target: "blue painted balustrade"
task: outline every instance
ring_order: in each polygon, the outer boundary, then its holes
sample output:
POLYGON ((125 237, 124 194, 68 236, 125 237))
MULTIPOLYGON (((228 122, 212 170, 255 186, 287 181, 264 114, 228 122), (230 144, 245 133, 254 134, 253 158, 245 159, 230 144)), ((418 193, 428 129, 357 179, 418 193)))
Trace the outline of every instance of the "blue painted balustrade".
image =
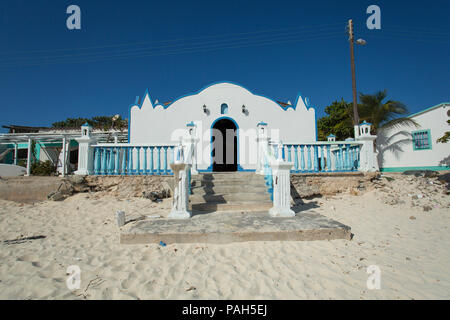
MULTIPOLYGON (((286 144, 283 148, 283 159, 289 162, 293 162, 293 167, 291 172, 296 173, 336 172, 347 172, 358 171, 359 167, 360 150, 361 146, 358 142, 314 142, 316 143, 304 144, 286 144)), ((272 147, 276 158, 278 155, 277 145, 273 143, 272 147)))
POLYGON ((273 200, 273 180, 272 169, 269 164, 267 157, 266 156, 264 163, 264 176, 265 184, 267 188, 270 195, 272 202, 273 200))
POLYGON ((108 144, 100 144, 92 146, 94 155, 93 159, 94 175, 173 175, 170 165, 174 159, 174 153, 175 145, 150 145, 108 144))

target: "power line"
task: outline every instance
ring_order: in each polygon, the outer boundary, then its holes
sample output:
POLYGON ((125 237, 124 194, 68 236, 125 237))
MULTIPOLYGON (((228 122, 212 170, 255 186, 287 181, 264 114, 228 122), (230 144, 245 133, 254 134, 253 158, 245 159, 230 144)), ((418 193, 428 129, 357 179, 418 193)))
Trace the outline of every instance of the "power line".
MULTIPOLYGON (((328 27, 322 30, 311 30, 291 32, 280 34, 266 35, 262 35, 250 37, 229 39, 217 40, 212 40, 211 42, 203 43, 202 42, 196 43, 177 43, 169 45, 157 46, 146 48, 138 48, 132 49, 120 50, 114 53, 127 53, 161 49, 174 48, 180 47, 182 48, 187 45, 202 45, 206 44, 213 45, 222 43, 226 44, 228 42, 232 43, 242 41, 253 41, 259 38, 263 40, 272 40, 272 38, 276 38, 285 37, 290 35, 294 36, 298 34, 299 36, 306 35, 309 33, 318 34, 330 32, 335 30, 336 28, 331 29, 328 27)), ((32 59, 54 59, 70 57, 86 57, 99 54, 102 54, 102 52, 90 52, 86 53, 82 53, 65 55, 53 56, 33 56, 32 59)), ((31 59, 28 57, 10 57, 12 58, 0 59, 0 62, 7 62, 24 61, 31 59)))
POLYGON ((298 42, 309 40, 323 40, 335 38, 338 38, 343 34, 339 32, 340 33, 329 34, 307 38, 292 39, 288 40, 272 41, 265 41, 253 43, 249 43, 241 45, 227 46, 210 46, 199 48, 191 48, 180 50, 174 50, 165 52, 144 54, 134 55, 120 55, 114 56, 100 57, 96 59, 73 60, 57 61, 50 61, 41 63, 17 65, 4 65, 1 67, 22 66, 37 66, 58 64, 65 63, 80 63, 99 62, 117 60, 136 58, 140 58, 156 56, 161 56, 185 53, 193 53, 214 51, 222 49, 230 49, 251 47, 258 46, 262 46, 274 44, 278 44, 298 42))
POLYGON ((341 25, 339 22, 334 24, 326 24, 314 26, 290 27, 285 28, 269 29, 257 31, 238 33, 230 34, 226 34, 206 36, 186 38, 169 39, 165 40, 124 43, 108 45, 76 48, 70 48, 47 50, 37 50, 17 52, 6 52, 0 53, 0 55, 4 55, 13 54, 15 55, 20 54, 37 53, 60 52, 82 50, 100 49, 104 49, 117 47, 128 46, 133 46, 149 44, 174 42, 183 41, 198 40, 202 40, 214 38, 233 37, 244 35, 259 34, 263 33, 278 32, 292 30, 313 29, 329 27, 336 27, 341 25))

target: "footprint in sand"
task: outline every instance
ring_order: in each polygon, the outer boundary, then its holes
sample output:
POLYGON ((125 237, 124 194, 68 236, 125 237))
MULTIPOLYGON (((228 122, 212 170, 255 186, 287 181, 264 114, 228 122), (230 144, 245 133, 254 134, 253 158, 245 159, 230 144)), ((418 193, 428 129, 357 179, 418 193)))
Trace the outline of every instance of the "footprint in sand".
POLYGON ((31 262, 37 260, 38 258, 37 256, 32 254, 27 254, 29 255, 24 255, 17 258, 16 261, 31 262))

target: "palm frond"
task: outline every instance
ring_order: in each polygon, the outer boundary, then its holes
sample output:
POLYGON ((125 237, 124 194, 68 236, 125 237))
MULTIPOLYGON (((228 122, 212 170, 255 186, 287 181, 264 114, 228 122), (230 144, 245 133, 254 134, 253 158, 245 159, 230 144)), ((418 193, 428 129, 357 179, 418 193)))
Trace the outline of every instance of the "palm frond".
POLYGON ((380 128, 383 129, 397 129, 401 128, 405 126, 410 127, 415 127, 417 128, 421 126, 414 120, 410 118, 406 117, 402 117, 400 118, 396 118, 386 122, 382 124, 380 128))

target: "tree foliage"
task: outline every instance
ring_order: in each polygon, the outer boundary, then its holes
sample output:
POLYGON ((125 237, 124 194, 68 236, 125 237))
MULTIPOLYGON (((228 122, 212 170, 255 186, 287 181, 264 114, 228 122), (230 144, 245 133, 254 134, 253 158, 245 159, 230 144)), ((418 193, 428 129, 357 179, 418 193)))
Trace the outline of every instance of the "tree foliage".
MULTIPOLYGON (((387 97, 387 90, 379 91, 374 94, 366 94, 360 93, 359 97, 358 112, 361 121, 366 121, 372 124, 372 133, 376 134, 379 129, 399 128, 405 126, 413 126, 417 127, 418 125, 413 119, 403 116, 409 113, 407 108, 402 102, 391 100, 385 101, 387 97)), ((324 141, 329 134, 334 134, 337 140, 341 141, 354 136, 353 121, 353 105, 341 99, 341 101, 336 101, 325 108, 326 115, 318 120, 318 139, 324 141)))
POLYGON ((372 95, 360 93, 360 104, 358 107, 358 112, 361 120, 366 121, 372 124, 372 129, 373 133, 376 133, 378 129, 385 129, 400 128, 404 126, 416 127, 420 126, 413 119, 403 116, 409 113, 407 108, 402 102, 391 100, 385 101, 387 94, 387 90, 379 91, 372 95))
POLYGON ((86 118, 67 118, 66 120, 53 123, 52 126, 54 128, 60 128, 64 129, 73 128, 80 128, 83 124, 87 123, 96 129, 108 130, 112 128, 121 130, 126 129, 128 125, 128 121, 120 116, 114 120, 112 116, 97 116, 90 119, 86 118))
MULTIPOLYGON (((440 138, 436 140, 438 141, 436 142, 441 143, 447 143, 450 139, 450 132, 448 131, 443 134, 445 135, 440 138)), ((447 122, 450 126, 450 120, 447 120, 447 122)))
POLYGON ((353 136, 353 122, 351 113, 352 111, 352 104, 345 101, 342 98, 341 101, 334 101, 331 105, 326 107, 325 111, 327 115, 319 119, 317 123, 318 133, 318 141, 326 141, 329 134, 333 134, 336 136, 336 140, 342 141, 349 137, 353 136))

